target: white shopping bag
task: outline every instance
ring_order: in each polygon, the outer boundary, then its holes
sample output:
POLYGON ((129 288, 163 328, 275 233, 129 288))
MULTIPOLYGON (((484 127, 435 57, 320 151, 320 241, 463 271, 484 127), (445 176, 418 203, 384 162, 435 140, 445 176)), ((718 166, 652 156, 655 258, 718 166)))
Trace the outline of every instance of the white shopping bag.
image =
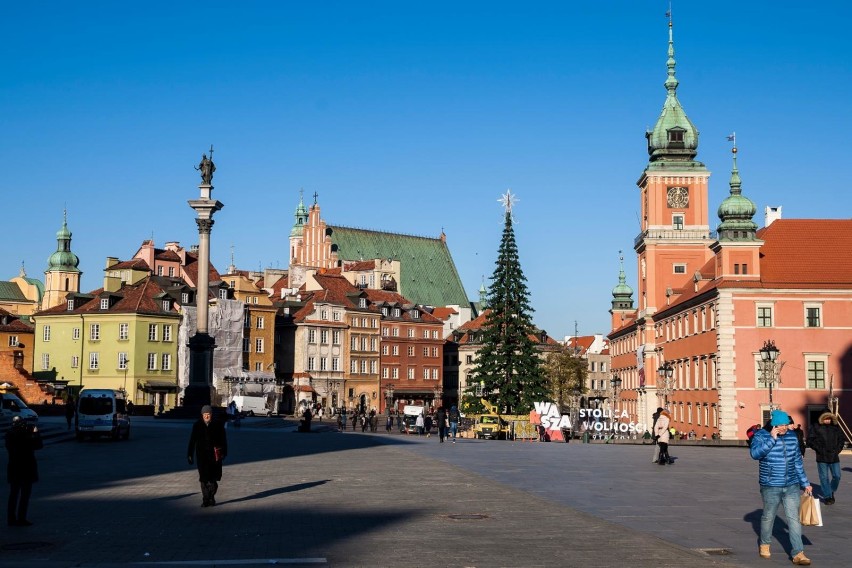
POLYGON ((821 511, 821 503, 819 499, 813 496, 814 502, 814 510, 818 519, 818 523, 814 526, 822 527, 823 523, 821 511))

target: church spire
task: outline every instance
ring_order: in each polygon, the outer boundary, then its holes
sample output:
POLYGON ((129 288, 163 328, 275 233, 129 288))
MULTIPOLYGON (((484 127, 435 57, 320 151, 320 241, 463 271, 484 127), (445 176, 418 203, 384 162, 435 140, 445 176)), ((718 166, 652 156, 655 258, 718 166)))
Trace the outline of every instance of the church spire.
POLYGON ((291 230, 290 237, 300 237, 303 235, 304 227, 308 220, 308 212, 304 204, 303 197, 303 189, 300 189, 300 200, 294 214, 295 222, 291 230))
POLYGON ((67 209, 63 211, 63 223, 61 229, 56 233, 57 243, 57 250, 48 258, 48 271, 73 272, 78 272, 79 259, 71 250, 71 240, 72 234, 68 228, 67 223, 67 209))

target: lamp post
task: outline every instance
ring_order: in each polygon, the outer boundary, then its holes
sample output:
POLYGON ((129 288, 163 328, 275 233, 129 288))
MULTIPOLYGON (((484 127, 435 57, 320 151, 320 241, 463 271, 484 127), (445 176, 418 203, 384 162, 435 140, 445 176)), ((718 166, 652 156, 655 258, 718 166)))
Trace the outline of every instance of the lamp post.
POLYGON ((672 384, 671 380, 673 375, 674 369, 670 363, 665 360, 662 365, 657 369, 658 375, 662 383, 661 385, 658 385, 658 392, 663 395, 664 403, 663 407, 667 407, 668 403, 668 397, 672 390, 672 384))
POLYGON ((772 340, 767 340, 759 351, 762 363, 761 368, 764 382, 768 383, 769 395, 769 405, 770 411, 774 409, 773 400, 773 384, 777 381, 776 364, 780 350, 777 348, 772 340))
POLYGON ((614 374, 610 381, 610 384, 612 388, 613 394, 613 399, 616 406, 619 401, 619 397, 622 383, 622 379, 614 374))
POLYGON ((392 384, 388 384, 386 391, 386 401, 387 399, 386 408, 386 412, 389 416, 393 405, 394 395, 394 387, 392 384))
POLYGON ((439 385, 435 386, 433 390, 434 394, 434 398, 433 407, 436 409, 440 401, 441 402, 443 392, 441 386, 439 385))

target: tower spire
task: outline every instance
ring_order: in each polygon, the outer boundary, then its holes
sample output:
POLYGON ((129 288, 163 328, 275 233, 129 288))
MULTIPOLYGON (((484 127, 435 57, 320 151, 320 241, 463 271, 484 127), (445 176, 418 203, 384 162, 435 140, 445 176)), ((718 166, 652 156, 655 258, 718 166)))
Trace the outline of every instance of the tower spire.
MULTIPOLYGON (((756 209, 755 204, 742 194, 742 185, 737 166, 737 148, 735 144, 732 148, 732 168, 730 182, 730 194, 720 205, 717 213, 721 222, 718 228, 718 235, 719 241, 755 241, 757 226, 753 219, 756 209)), ((727 138, 734 142, 734 134, 727 138)))
POLYGON ((674 96, 677 88, 678 84, 675 74, 676 61, 674 57, 673 26, 670 8, 669 13, 669 21, 668 25, 669 37, 668 45, 667 74, 668 76, 665 82, 666 89, 671 96, 674 96))

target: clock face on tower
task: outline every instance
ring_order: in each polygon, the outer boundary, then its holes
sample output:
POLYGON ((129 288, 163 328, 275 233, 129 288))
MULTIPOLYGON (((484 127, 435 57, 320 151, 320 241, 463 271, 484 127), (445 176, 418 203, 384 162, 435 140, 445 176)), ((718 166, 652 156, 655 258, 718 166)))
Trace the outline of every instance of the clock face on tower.
POLYGON ((684 208, 688 206, 689 200, 689 192, 687 187, 669 187, 667 191, 667 203, 669 208, 684 208))

